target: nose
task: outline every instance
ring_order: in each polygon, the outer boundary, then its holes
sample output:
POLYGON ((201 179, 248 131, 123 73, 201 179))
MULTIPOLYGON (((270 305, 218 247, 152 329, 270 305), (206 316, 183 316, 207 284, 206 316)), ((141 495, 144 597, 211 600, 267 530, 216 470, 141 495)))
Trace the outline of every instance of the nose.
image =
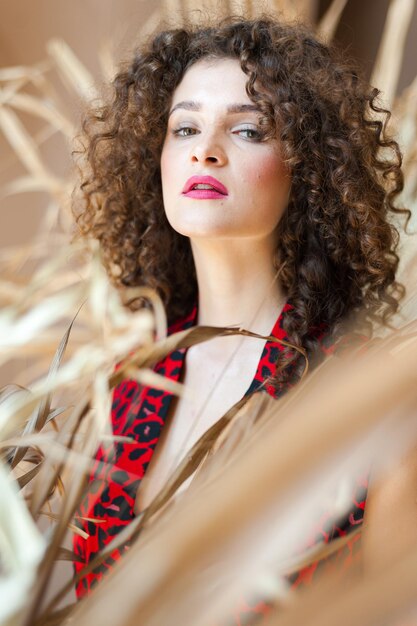
POLYGON ((210 164, 221 166, 227 164, 227 156, 224 148, 216 137, 212 134, 204 134, 202 133, 196 137, 196 139, 193 143, 190 156, 193 163, 210 164))

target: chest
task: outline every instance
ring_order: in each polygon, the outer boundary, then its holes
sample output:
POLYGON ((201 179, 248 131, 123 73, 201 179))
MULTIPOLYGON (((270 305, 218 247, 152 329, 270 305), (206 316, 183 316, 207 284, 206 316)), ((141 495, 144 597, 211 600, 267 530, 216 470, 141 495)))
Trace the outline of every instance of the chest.
MULTIPOLYGON (((166 419, 150 463, 138 491, 136 506, 138 511, 146 508, 163 487, 168 479, 185 455, 207 430, 238 401, 243 397, 250 387, 256 374, 264 345, 257 346, 253 345, 243 349, 238 358, 229 357, 217 359, 209 356, 204 350, 189 350, 183 364, 180 379, 184 386, 184 395, 171 399, 166 419)), ((185 489, 192 477, 179 488, 185 489)))

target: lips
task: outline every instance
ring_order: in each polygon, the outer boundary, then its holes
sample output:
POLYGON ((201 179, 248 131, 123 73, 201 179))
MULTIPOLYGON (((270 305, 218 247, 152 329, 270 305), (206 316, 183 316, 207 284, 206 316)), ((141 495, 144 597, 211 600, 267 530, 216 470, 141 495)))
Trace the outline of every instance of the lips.
POLYGON ((182 191, 183 194, 188 196, 205 198, 222 197, 228 195, 228 189, 219 181, 211 176, 193 176, 188 179, 182 191), (204 187, 199 187, 199 185, 204 185, 204 187))

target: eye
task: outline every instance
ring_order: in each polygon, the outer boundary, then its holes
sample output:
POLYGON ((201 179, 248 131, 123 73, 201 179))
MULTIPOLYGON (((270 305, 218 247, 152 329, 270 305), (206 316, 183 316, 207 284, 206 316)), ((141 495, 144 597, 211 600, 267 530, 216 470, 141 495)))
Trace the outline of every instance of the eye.
POLYGON ((245 128, 241 128, 234 131, 236 135, 237 134, 244 137, 246 139, 257 141, 261 141, 264 137, 264 135, 259 129, 251 127, 247 127, 245 128))
POLYGON ((196 134, 197 130, 191 127, 185 126, 181 127, 180 127, 173 129, 172 133, 176 136, 185 137, 191 136, 196 134))

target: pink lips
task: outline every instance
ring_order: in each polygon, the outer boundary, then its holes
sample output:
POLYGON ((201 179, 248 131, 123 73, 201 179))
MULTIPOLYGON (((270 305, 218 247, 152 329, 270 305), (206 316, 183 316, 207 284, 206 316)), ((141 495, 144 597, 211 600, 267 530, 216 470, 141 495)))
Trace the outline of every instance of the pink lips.
POLYGON ((228 195, 228 190, 222 183, 213 177, 209 176, 193 176, 188 179, 182 191, 182 194, 188 197, 203 199, 215 199, 224 198, 224 196, 228 195), (211 189, 195 189, 194 186, 199 184, 210 185, 211 189))

